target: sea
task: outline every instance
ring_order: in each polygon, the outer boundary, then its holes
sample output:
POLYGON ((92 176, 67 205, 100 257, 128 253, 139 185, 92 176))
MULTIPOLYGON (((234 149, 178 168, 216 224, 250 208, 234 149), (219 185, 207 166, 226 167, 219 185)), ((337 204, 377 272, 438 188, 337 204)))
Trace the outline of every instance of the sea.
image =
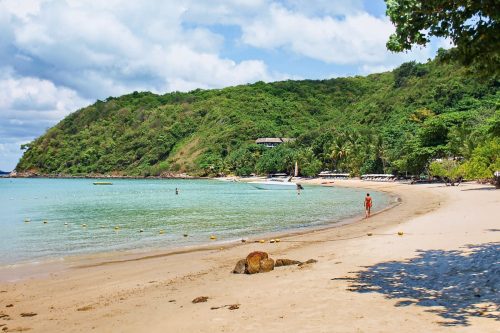
MULTIPOLYGON (((0 267, 14 264, 39 262, 72 256, 118 251, 145 251, 161 249, 170 249, 239 241, 243 239, 264 237, 266 235, 292 232, 332 225, 364 214, 363 202, 366 190, 336 187, 306 186, 299 194, 294 190, 260 190, 247 183, 211 180, 135 179, 86 179, 0 178, 0 267), (93 185, 98 181, 111 181, 112 185, 93 185)), ((389 195, 379 192, 371 192, 375 211, 390 205, 392 199, 389 195)))

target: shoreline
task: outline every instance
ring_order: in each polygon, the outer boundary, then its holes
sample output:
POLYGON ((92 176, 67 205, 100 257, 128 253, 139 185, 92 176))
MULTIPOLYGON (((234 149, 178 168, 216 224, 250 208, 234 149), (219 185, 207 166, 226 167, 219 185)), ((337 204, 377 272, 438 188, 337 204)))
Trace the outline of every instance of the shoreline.
MULTIPOLYGON (((349 224, 358 223, 365 219, 362 213, 337 220, 329 220, 328 222, 313 226, 289 228, 277 231, 254 234, 248 237, 244 237, 246 243, 242 243, 240 239, 233 239, 222 241, 215 241, 198 244, 167 247, 151 247, 123 250, 106 251, 83 254, 78 254, 55 257, 42 258, 0 265, 0 282, 17 282, 32 278, 43 278, 55 273, 69 271, 75 268, 82 268, 106 265, 123 262, 130 262, 171 256, 175 255, 232 248, 250 243, 259 243, 262 239, 267 243, 272 239, 276 238, 280 239, 333 229, 342 228, 349 224)), ((375 188, 378 184, 391 184, 380 182, 367 182, 354 179, 346 180, 340 180, 341 184, 334 183, 323 184, 324 179, 314 178, 305 180, 301 183, 308 186, 340 187, 360 189, 363 183, 374 183, 375 188)), ((387 206, 375 211, 370 215, 374 216, 391 209, 401 204, 401 197, 393 192, 377 189, 377 191, 382 192, 390 198, 387 206)), ((253 181, 263 177, 253 177, 251 178, 238 178, 239 182, 253 181)), ((217 180, 217 178, 208 178, 208 180, 217 180)), ((49 179, 51 177, 36 177, 49 179)), ((57 179, 72 179, 61 177, 57 179)))
POLYGON ((441 326, 438 312, 428 312, 425 307, 414 305, 403 307, 397 305, 398 301, 378 293, 357 293, 350 290, 352 274, 381 262, 407 261, 422 251, 433 249, 458 250, 467 244, 478 244, 498 241, 498 224, 491 220, 500 202, 500 193, 482 185, 465 184, 455 188, 433 185, 411 185, 349 181, 347 185, 337 180, 334 186, 349 186, 390 191, 401 196, 402 202, 393 208, 356 223, 282 238, 280 243, 246 243, 226 248, 148 258, 96 266, 82 267, 40 278, 35 278, 13 283, 0 283, 0 308, 11 302, 14 307, 1 310, 13 319, 3 322, 10 328, 30 329, 34 332, 56 331, 85 332, 92 330, 99 332, 119 331, 124 332, 212 332, 216 331, 247 332, 258 330, 265 332, 281 332, 285 329, 312 332, 395 332, 404 327, 406 332, 459 332, 492 331, 497 322, 491 318, 471 316, 469 326, 441 326), (254 275, 234 275, 229 273, 237 260, 254 250, 264 250, 274 258, 285 258, 301 260, 318 259, 318 263, 302 267, 289 266, 276 268, 273 272, 254 275), (209 296, 208 303, 192 304, 190 300, 199 296, 209 296), (240 308, 233 311, 219 307, 225 304, 238 304, 240 308), (26 318, 20 317, 21 312, 34 312, 37 316, 26 318), (396 235, 403 230, 404 236, 396 235))

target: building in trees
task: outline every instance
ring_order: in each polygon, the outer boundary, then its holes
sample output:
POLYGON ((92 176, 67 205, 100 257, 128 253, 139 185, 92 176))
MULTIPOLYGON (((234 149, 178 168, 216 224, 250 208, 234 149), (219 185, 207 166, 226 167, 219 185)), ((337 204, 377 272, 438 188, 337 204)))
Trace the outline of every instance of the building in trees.
POLYGON ((272 148, 278 146, 278 145, 283 143, 288 142, 295 140, 296 139, 290 138, 259 138, 254 142, 257 144, 262 145, 268 148, 272 148))

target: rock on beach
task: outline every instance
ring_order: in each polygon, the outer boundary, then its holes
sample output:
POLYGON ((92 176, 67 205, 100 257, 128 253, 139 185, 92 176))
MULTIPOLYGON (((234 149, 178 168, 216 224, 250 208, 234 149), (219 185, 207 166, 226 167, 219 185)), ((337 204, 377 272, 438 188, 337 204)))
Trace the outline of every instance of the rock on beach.
POLYGON ((268 259, 268 255, 266 252, 256 251, 249 254, 246 259, 246 273, 248 274, 252 274, 259 273, 261 268, 261 261, 265 259, 268 259))

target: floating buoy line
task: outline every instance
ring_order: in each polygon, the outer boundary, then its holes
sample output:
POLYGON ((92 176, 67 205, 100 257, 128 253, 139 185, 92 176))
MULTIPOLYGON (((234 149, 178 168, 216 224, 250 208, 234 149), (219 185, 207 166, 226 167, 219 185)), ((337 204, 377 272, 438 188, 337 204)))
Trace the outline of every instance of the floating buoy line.
MULTIPOLYGON (((407 235, 411 235, 410 233, 406 233, 402 231, 398 231, 397 233, 376 233, 368 232, 365 234, 357 236, 340 238, 333 239, 315 240, 282 240, 278 238, 268 239, 270 240, 262 239, 253 241, 253 242, 263 244, 268 242, 272 244, 283 242, 287 242, 292 243, 294 242, 299 243, 307 243, 330 242, 348 240, 356 239, 368 236, 368 237, 377 236, 393 236, 395 235, 400 236, 407 235)), ((213 234, 209 236, 209 240, 217 240, 217 236, 213 234)), ((118 224, 112 228, 116 231, 120 230, 121 228, 118 224)), ((161 228, 158 232, 159 235, 165 234, 165 230, 161 228)), ((30 223, 31 219, 26 217, 24 220, 25 223, 30 223)), ((189 236, 187 233, 181 234, 185 239, 189 236)), ((83 228, 87 228, 87 224, 84 223, 80 225, 83 228)), ((143 233, 146 231, 141 227, 138 232, 143 233)), ((42 224, 48 224, 48 220, 42 220, 42 224)), ((245 239, 241 239, 241 243, 245 243, 248 241, 245 239)), ((63 225, 67 226, 71 225, 67 222, 64 222, 63 225)), ((104 226, 100 226, 100 228, 107 228, 104 226)))

